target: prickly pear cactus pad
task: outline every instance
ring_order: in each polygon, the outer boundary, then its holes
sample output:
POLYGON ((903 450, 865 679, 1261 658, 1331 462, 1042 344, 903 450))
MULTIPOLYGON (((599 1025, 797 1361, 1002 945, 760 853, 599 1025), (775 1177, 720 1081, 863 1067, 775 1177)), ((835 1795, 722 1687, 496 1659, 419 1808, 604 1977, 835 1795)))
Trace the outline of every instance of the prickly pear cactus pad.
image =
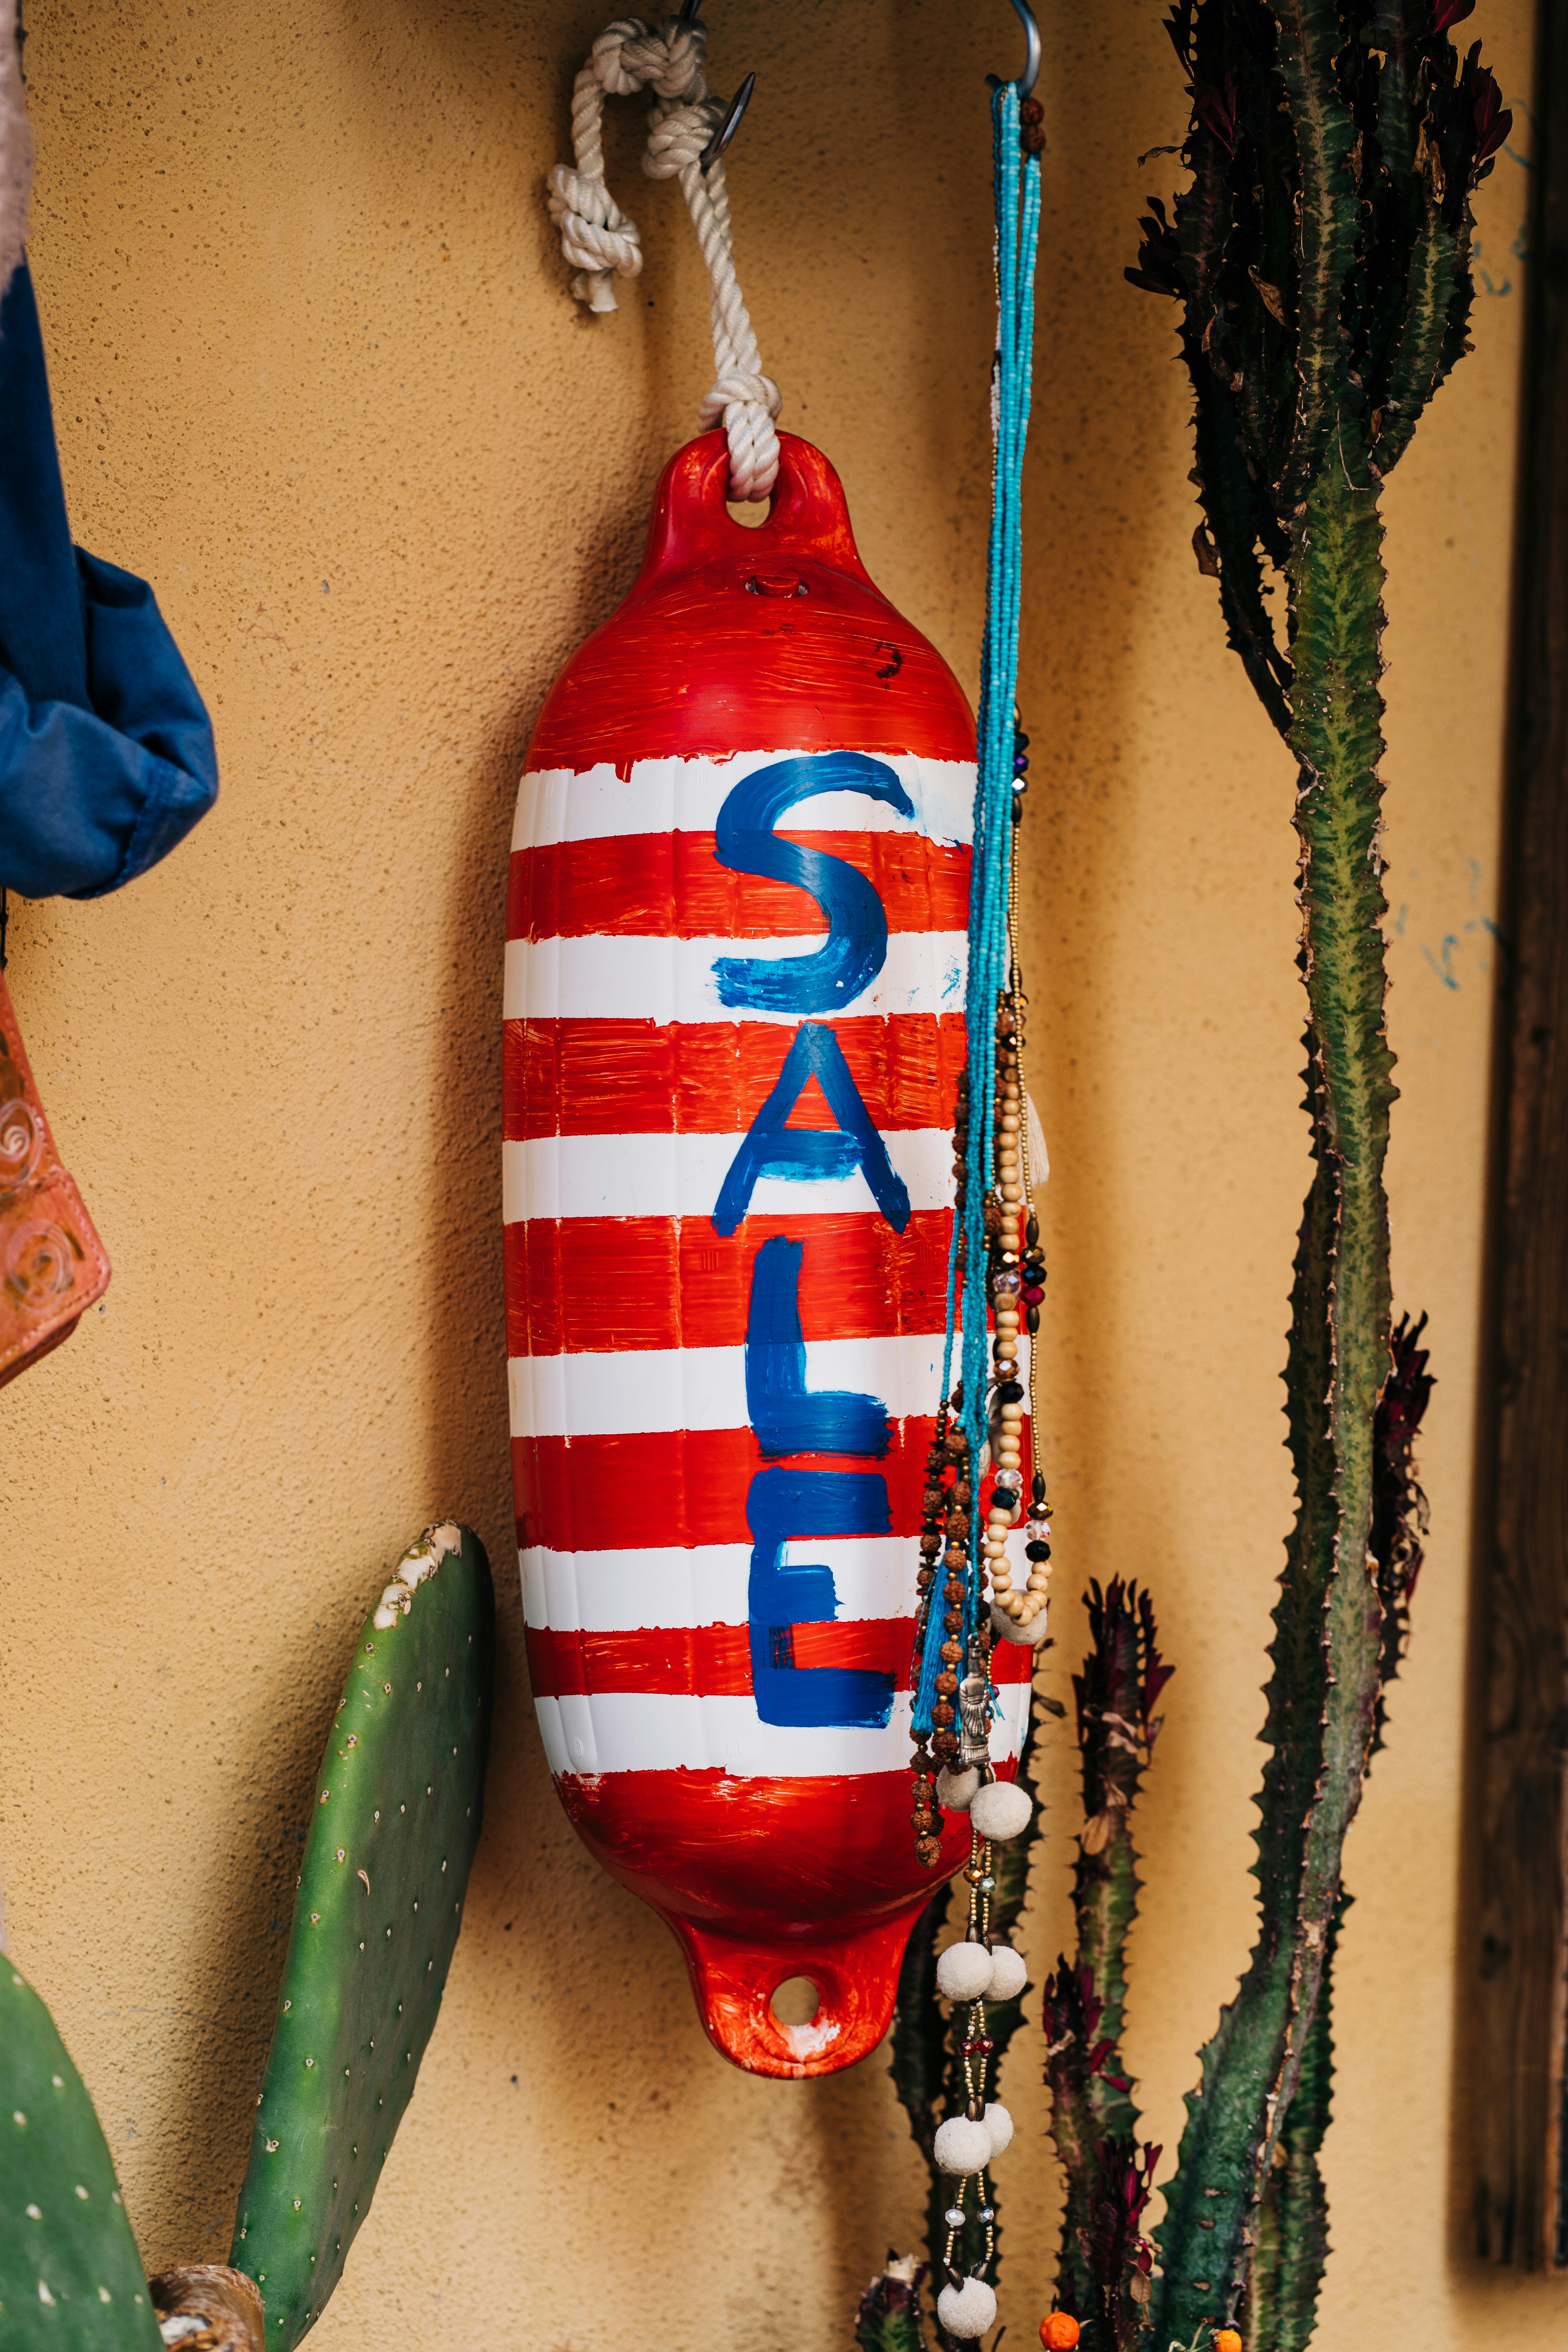
POLYGON ((479 1831, 493 1679, 493 1591, 485 1551, 472 1532, 449 1524, 430 1528, 406 1553, 362 1632, 320 1771, 273 2040, 238 2209, 231 2263, 255 2280, 265 2302, 267 2352, 289 2352, 321 2315, 369 2205, 434 2024, 459 1928, 464 1892, 479 1831))
POLYGON ((0 2345, 15 2352, 163 2352, 148 2287, 94 2107, 44 2004, 8 1960, 0 1955, 0 2345))

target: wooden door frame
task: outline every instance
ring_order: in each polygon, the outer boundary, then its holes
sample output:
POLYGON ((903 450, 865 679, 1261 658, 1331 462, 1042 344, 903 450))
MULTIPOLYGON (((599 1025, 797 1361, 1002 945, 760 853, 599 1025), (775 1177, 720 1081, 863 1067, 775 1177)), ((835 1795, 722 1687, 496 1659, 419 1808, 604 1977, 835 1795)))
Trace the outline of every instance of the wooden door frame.
POLYGON ((1513 695, 1501 929, 1508 951, 1498 1030, 1497 1138, 1484 1447, 1491 1458, 1481 1534, 1479 1782, 1479 1979, 1477 1990, 1475 2224, 1482 2257, 1531 2271, 1568 2271, 1568 7, 1545 0, 1539 9, 1534 205, 1521 456, 1513 695))

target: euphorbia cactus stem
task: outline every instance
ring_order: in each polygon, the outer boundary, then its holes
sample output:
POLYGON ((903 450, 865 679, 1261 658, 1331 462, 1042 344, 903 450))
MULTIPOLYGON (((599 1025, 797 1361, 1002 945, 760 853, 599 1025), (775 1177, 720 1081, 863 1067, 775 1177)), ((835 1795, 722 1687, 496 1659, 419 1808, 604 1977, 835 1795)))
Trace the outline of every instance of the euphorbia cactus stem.
MULTIPOLYGON (((1170 222, 1153 199, 1133 281, 1182 304, 1181 349, 1194 388, 1199 566, 1216 581, 1231 642, 1295 760, 1313 1174, 1296 1261, 1286 1392, 1299 1504, 1276 1612, 1258 1832, 1259 1937, 1242 1984, 1205 2052, 1159 2232, 1164 2269, 1153 2309, 1155 2342, 1190 2344, 1233 2317, 1249 2274, 1262 2198, 1310 2041, 1316 2081, 1329 2079, 1328 2019, 1320 2012, 1343 1849, 1375 1737, 1380 1681, 1396 1665, 1419 1546, 1420 1497, 1409 1482, 1408 1439, 1426 1393, 1413 1358, 1394 1433, 1380 1405, 1391 1371, 1387 1214, 1382 1178, 1393 1089, 1384 1024, 1384 974, 1379 857, 1383 481, 1408 444, 1422 409, 1466 347, 1471 197, 1510 122, 1476 47, 1461 61, 1448 37, 1474 0, 1173 0, 1166 26, 1188 79, 1190 184, 1170 222), (1268 572, 1288 584, 1289 625, 1281 642, 1268 613, 1268 572)), ((1274 2190, 1258 2290, 1271 2352, 1307 2341, 1321 2262, 1317 2147, 1324 2118, 1305 2112, 1285 2143, 1294 2202, 1274 2190)))
POLYGON ((1328 2252, 1327 2200, 1318 2160, 1329 2119, 1332 2083, 1331 1985, 1333 1953, 1347 1901, 1342 1895, 1330 1929, 1317 2007, 1305 2042, 1297 2089, 1284 2121, 1258 2213, 1252 2259, 1242 2315, 1246 2352, 1304 2352, 1313 2329, 1317 2297, 1328 2252))
POLYGON ((1310 487, 1291 551, 1294 668, 1291 744, 1302 764, 1297 807, 1312 1107, 1319 1160, 1299 1253, 1289 1376, 1300 1507, 1281 1596, 1266 1739, 1271 1747, 1258 1836, 1263 1925, 1249 1969, 1205 2056, 1159 2237, 1165 2263, 1157 2325, 1184 2342, 1206 2317, 1227 2316, 1249 2258, 1252 2219, 1295 2086, 1318 1998, 1346 1831, 1359 1803, 1379 1690, 1382 1614, 1371 1558, 1374 1410, 1389 1365, 1388 1234, 1383 1171, 1393 1090, 1384 1023, 1383 898, 1377 852, 1382 563, 1376 495, 1363 462, 1359 485, 1337 450, 1310 487))

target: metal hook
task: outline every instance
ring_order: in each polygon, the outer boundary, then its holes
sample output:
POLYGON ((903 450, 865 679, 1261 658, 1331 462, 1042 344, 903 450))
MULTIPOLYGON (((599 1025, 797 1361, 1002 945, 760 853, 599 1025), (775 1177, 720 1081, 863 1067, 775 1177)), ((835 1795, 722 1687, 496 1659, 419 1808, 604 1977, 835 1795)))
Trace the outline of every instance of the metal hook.
MULTIPOLYGON (((725 114, 724 118, 700 155, 700 169, 705 177, 712 163, 723 154, 734 138, 751 99, 757 77, 752 72, 745 78, 725 114)), ((683 0, 676 22, 679 27, 697 26, 702 0, 683 0)))
MULTIPOLYGON (((1012 0, 1012 4, 1026 30, 1026 50, 1024 69, 1016 81, 1020 99, 1028 97, 1032 92, 1039 74, 1042 61, 1042 47, 1040 32, 1032 10, 1024 0, 1012 0)), ((1002 78, 993 74, 986 77, 987 86, 994 90, 1002 86, 1002 78)))
MULTIPOLYGON (((757 77, 753 72, 747 75, 731 103, 722 121, 699 159, 700 171, 705 177, 712 163, 723 154, 733 139, 751 100, 757 77)), ((695 0, 695 5, 700 5, 700 0, 695 0)))

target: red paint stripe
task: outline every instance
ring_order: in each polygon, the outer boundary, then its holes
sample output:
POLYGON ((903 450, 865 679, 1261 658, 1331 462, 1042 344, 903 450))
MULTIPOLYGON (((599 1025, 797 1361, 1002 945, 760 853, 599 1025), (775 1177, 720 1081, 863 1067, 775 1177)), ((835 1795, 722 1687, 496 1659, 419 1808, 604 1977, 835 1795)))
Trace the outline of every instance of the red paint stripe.
POLYGON ((744 1340, 752 1264, 762 1242, 781 1234, 805 1240, 798 1293, 804 1336, 810 1340, 937 1331, 944 1326, 950 1211, 915 1212, 901 1235, 869 1211, 797 1218, 751 1216, 738 1234, 721 1240, 707 1219, 658 1218, 533 1220, 505 1228, 508 1354, 513 1356, 739 1345, 744 1340))
MULTIPOLYGON (((565 1438, 513 1437, 511 1447, 518 1543, 567 1551, 751 1542, 745 1507, 751 1478, 768 1465, 752 1430, 679 1432, 565 1438)), ((892 1534, 913 1537, 919 1530, 921 1498, 933 1420, 921 1417, 894 1424, 889 1454, 875 1464, 847 1457, 792 1457, 789 1467, 880 1474, 887 1479, 892 1534)))
MULTIPOLYGON (((947 1815, 940 1867, 928 1875, 913 1855, 909 1771, 746 1779, 714 1770, 642 1770, 592 1776, 563 1775, 557 1786, 566 1813, 596 1856, 619 1880, 663 1912, 728 1927, 731 1934, 780 1939, 774 1978, 810 1970, 814 1953, 927 1895, 963 1864, 970 1851, 967 1816, 947 1815)), ((1011 1780, 1016 1767, 1010 1761, 998 1766, 998 1778, 1011 1780)))
MULTIPOLYGON (((783 1023, 656 1024, 634 1020, 510 1020, 503 1025, 503 1092, 506 1140, 528 1140, 549 1135, 742 1134, 749 1128, 781 1072, 795 1033, 783 1023)), ((967 1040, 963 1016, 927 1014, 845 1017, 832 1026, 873 1122, 884 1133, 951 1126, 967 1040)), ((830 1130, 837 1123, 815 1080, 807 1086, 788 1124, 830 1130)))
MULTIPOLYGON (((676 832, 614 836, 519 850, 510 856, 507 940, 605 935, 743 939, 826 934, 827 922, 815 900, 801 888, 735 873, 719 863, 712 833, 676 832)), ((862 832, 806 832, 780 828, 780 836, 843 860, 862 872, 879 894, 890 931, 961 930, 968 928, 970 852, 915 835, 862 832)))
MULTIPOLYGON (((531 1682, 535 1697, 625 1693, 711 1696, 752 1696, 749 1632, 746 1626, 712 1625, 689 1629, 634 1629, 611 1633, 527 1628, 526 1638, 531 1682)), ((800 1669, 831 1666, 890 1673, 898 1688, 908 1689, 914 1633, 913 1618, 797 1625, 793 1630, 793 1663, 800 1669)), ((998 1686, 1029 1679, 1032 1654, 1021 1645, 998 1643, 992 1664, 998 1686)))
MULTIPOLYGON (((712 1625, 689 1629, 643 1629, 612 1633, 560 1632, 529 1628, 527 1643, 531 1679, 535 1696, 619 1693, 750 1696, 752 1690, 748 1627, 712 1625)), ((912 1619, 798 1626, 792 1638, 796 1667, 839 1666, 889 1673, 906 1685, 913 1638, 912 1619)))

